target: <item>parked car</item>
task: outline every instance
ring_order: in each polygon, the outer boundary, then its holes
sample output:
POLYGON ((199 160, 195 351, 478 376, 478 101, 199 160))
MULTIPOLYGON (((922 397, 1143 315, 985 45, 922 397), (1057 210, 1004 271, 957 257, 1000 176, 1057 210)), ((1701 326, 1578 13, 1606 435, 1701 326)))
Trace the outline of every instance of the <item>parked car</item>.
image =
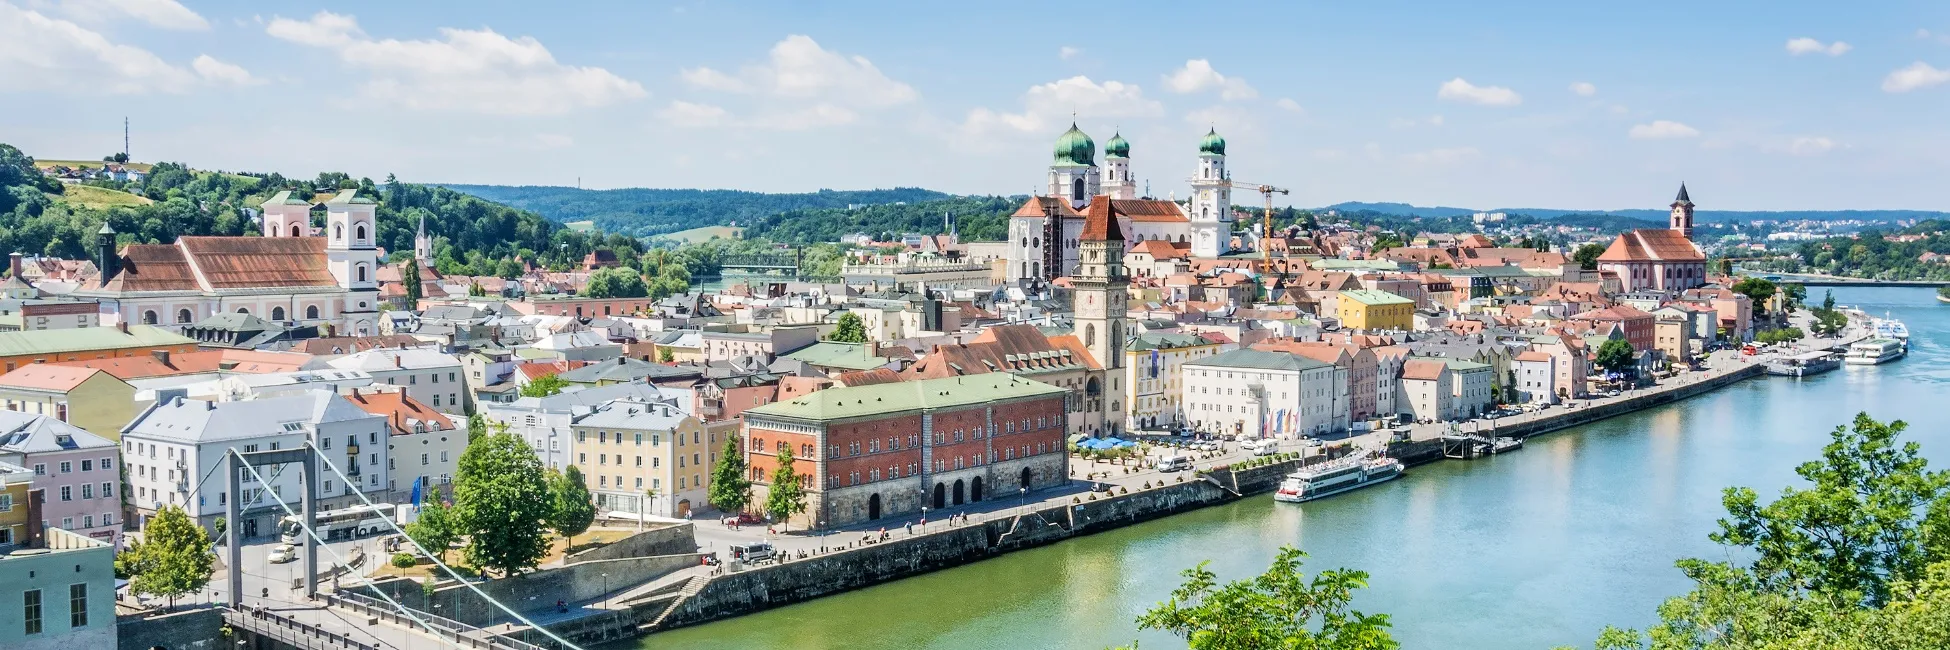
POLYGON ((268 563, 279 564, 291 562, 297 560, 297 550, 293 545, 287 544, 280 544, 272 549, 267 559, 268 563))
POLYGON ((761 542, 756 543, 738 544, 730 546, 731 555, 733 559, 741 560, 747 563, 756 563, 771 559, 778 553, 769 543, 761 542))
POLYGON ((1107 493, 1111 491, 1111 486, 1109 483, 1099 482, 1093 482, 1091 486, 1091 491, 1098 493, 1107 493))
POLYGON ((1161 457, 1157 462, 1157 468, 1163 472, 1172 472, 1188 470, 1192 469, 1193 464, 1192 459, 1188 456, 1175 456, 1161 457))

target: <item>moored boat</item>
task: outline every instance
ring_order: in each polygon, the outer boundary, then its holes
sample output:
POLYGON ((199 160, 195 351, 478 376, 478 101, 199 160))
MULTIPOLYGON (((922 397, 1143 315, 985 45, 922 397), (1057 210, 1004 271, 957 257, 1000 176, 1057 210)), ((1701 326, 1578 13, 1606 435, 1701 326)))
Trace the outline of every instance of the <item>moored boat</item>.
POLYGON ((1405 472, 1405 465, 1399 460, 1382 456, 1369 456, 1365 454, 1357 454, 1302 469, 1288 475, 1273 496, 1276 501, 1298 503, 1326 497, 1394 479, 1405 472))
POLYGON ((1805 377, 1833 370, 1842 364, 1839 354, 1827 350, 1815 350, 1777 358, 1766 363, 1765 369, 1768 374, 1776 376, 1805 377))
POLYGON ((1851 365, 1876 365, 1899 359, 1906 355, 1907 346, 1904 341, 1888 338, 1873 338, 1850 345, 1847 355, 1846 362, 1851 365))

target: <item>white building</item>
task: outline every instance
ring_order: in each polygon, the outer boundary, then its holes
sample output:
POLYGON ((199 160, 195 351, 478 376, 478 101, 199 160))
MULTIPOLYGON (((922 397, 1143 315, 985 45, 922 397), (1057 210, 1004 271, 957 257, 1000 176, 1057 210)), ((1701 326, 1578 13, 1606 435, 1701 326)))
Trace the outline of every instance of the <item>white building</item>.
POLYGON ((674 407, 688 411, 691 402, 671 399, 657 386, 641 383, 625 383, 570 391, 547 397, 522 397, 510 403, 484 404, 483 416, 490 424, 499 423, 507 425, 509 432, 523 439, 533 449, 545 466, 558 470, 574 462, 577 451, 573 431, 574 417, 592 411, 602 404, 619 399, 633 399, 638 401, 671 403, 674 407))
MULTIPOLYGON (((376 502, 387 501, 389 484, 386 418, 365 412, 345 398, 325 389, 295 395, 244 401, 222 402, 176 398, 149 407, 121 431, 128 494, 141 526, 164 505, 182 506, 201 524, 210 528, 224 513, 228 496, 226 479, 218 473, 230 448, 246 452, 299 448, 311 440, 351 482, 321 465, 316 494, 320 510, 358 505, 359 493, 376 502)), ((231 523, 246 537, 272 535, 285 512, 278 504, 279 497, 296 509, 301 497, 298 466, 257 467, 265 482, 247 474, 244 479, 240 521, 231 523)))
POLYGON ((1237 434, 1249 438, 1327 434, 1344 430, 1348 427, 1349 405, 1346 369, 1289 353, 1241 349, 1185 363, 1185 416, 1199 432, 1237 434))
POLYGON ((428 348, 388 349, 376 348, 323 361, 314 361, 307 366, 362 372, 369 375, 373 384, 388 384, 403 387, 409 395, 443 413, 466 415, 465 398, 470 392, 462 374, 462 364, 456 356, 428 348))
POLYGON ((1537 351, 1525 351, 1518 354, 1512 361, 1512 371, 1515 377, 1515 390, 1519 401, 1523 403, 1540 404, 1554 404, 1557 400, 1554 388, 1556 386, 1555 365, 1550 355, 1537 351))
POLYGON ((468 442, 468 432, 457 420, 435 410, 394 388, 388 391, 354 391, 346 398, 363 411, 385 418, 390 435, 387 442, 389 479, 393 500, 404 503, 411 501, 416 485, 422 490, 445 489, 457 474, 458 461, 468 442))
POLYGON ((1451 419, 1461 420, 1474 418, 1490 410, 1494 403, 1495 370, 1493 365, 1458 359, 1446 359, 1445 362, 1452 376, 1453 401, 1451 419))

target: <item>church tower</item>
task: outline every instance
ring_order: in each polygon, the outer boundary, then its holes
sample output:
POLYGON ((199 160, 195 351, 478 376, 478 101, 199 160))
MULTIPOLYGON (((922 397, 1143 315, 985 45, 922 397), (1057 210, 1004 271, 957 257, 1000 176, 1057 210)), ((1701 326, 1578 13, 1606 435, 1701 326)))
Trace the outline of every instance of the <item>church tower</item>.
POLYGON ((1105 191, 1111 198, 1121 200, 1130 200, 1138 198, 1136 182, 1131 175, 1129 153, 1130 144, 1118 133, 1114 133, 1113 138, 1106 143, 1105 152, 1105 191))
POLYGON ((1192 256, 1196 258, 1215 258, 1229 251, 1233 224, 1230 208, 1230 181, 1225 168, 1225 140, 1212 129, 1203 139, 1199 148, 1197 172, 1190 182, 1193 192, 1190 209, 1190 220, 1193 233, 1192 256))
POLYGON ((327 202, 326 253, 328 267, 340 286, 346 290, 345 302, 340 310, 342 330, 337 335, 370 336, 378 335, 377 322, 379 294, 376 276, 378 253, 376 246, 376 201, 359 195, 356 190, 344 190, 327 202))
POLYGON ((419 218, 414 244, 414 256, 419 265, 429 266, 433 265, 433 242, 431 237, 426 234, 425 227, 425 214, 423 213, 419 218))
POLYGON ((1128 310, 1129 280, 1122 265, 1125 243, 1113 205, 1108 196, 1098 196, 1086 210, 1079 248, 1079 271, 1074 278, 1073 309, 1077 333, 1088 351, 1098 360, 1104 375, 1098 383, 1102 390, 1097 397, 1085 396, 1086 407, 1101 414, 1105 432, 1113 436, 1121 431, 1129 387, 1122 383, 1128 310))
POLYGON ((1095 151, 1095 142, 1074 124, 1060 136, 1054 147, 1053 162, 1050 169, 1048 196, 1067 199, 1073 209, 1081 209, 1090 199, 1101 191, 1100 171, 1094 161, 1095 151))
POLYGON ((259 205, 262 214, 260 218, 262 228, 261 235, 267 237, 299 237, 311 235, 310 217, 311 203, 303 198, 293 196, 292 191, 281 191, 259 205))
POLYGON ((1671 204, 1670 229, 1680 231, 1688 240, 1692 238, 1694 226, 1694 204, 1690 199, 1685 185, 1683 181, 1674 203, 1671 204))

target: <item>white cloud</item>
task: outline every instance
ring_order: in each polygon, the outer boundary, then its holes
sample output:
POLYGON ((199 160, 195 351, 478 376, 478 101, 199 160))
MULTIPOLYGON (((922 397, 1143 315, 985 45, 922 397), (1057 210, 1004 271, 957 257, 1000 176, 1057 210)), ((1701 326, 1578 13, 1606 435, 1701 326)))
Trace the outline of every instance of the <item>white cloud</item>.
POLYGON ((1507 107, 1521 104, 1521 96, 1509 88, 1493 86, 1476 86, 1459 77, 1441 84, 1437 98, 1487 106, 1507 107))
POLYGON ((1162 78, 1166 88, 1176 93, 1187 94, 1213 89, 1219 89, 1223 100, 1250 99, 1257 97, 1257 91, 1243 80, 1236 77, 1228 77, 1216 71, 1206 59, 1192 59, 1187 61, 1183 67, 1162 78))
POLYGON ((62 0, 60 7, 62 13, 77 20, 90 21, 116 17, 132 18, 158 28, 173 30, 198 31, 209 29, 209 23, 203 17, 174 0, 62 0))
POLYGON ((1085 76, 1077 76, 1031 87, 1022 97, 1023 110, 1017 114, 982 108, 971 109, 961 128, 965 136, 979 138, 996 132, 1037 133, 1046 132, 1053 136, 1062 121, 1071 119, 1072 111, 1092 118, 1113 117, 1154 117, 1163 114, 1162 104, 1144 97, 1141 87, 1113 80, 1097 83, 1085 76))
POLYGON ((1950 80, 1950 70, 1938 69, 1922 61, 1917 61, 1907 67, 1891 72, 1884 80, 1881 87, 1885 92, 1902 93, 1938 85, 1950 80))
POLYGON ((1597 88, 1594 84, 1587 82, 1576 82, 1569 85, 1569 90, 1573 93, 1579 96, 1589 97, 1597 94, 1597 88))
POLYGON ((237 85, 254 85, 262 82, 242 67, 220 61, 207 55, 201 55, 192 61, 192 69, 205 80, 214 83, 237 85))
POLYGON ((1412 128, 1420 126, 1441 126, 1445 124, 1445 119, 1443 115, 1438 114, 1425 118, 1398 118, 1391 120, 1390 124, 1392 128, 1403 129, 1412 128))
POLYGON ((714 90, 745 93, 758 92, 781 97, 820 100, 837 104, 871 107, 884 107, 913 101, 919 96, 912 87, 887 77, 867 58, 856 55, 850 56, 824 49, 809 36, 791 35, 772 46, 767 64, 744 66, 736 76, 705 67, 683 71, 683 79, 693 85, 714 90))
POLYGON ((184 92, 196 84, 197 76, 185 68, 168 63, 149 51, 129 45, 114 43, 101 34, 66 20, 54 18, 0 1, 0 86, 18 90, 38 88, 80 94, 137 94, 153 92, 184 92))
POLYGON ((1276 102, 1276 106, 1281 109, 1291 112, 1300 113, 1304 113, 1304 108, 1297 102, 1290 98, 1281 98, 1276 102))
POLYGON ((1650 123, 1635 125, 1628 130, 1628 137, 1635 139, 1669 139, 1697 137, 1701 133, 1696 129, 1679 122, 1664 120, 1656 120, 1650 123))
POLYGON ((298 44, 333 49, 345 63, 368 70, 373 77, 360 89, 367 98, 412 109, 511 115, 561 114, 577 109, 604 106, 647 96, 641 85, 598 67, 571 66, 558 62, 545 46, 532 37, 510 38, 488 29, 473 30, 440 28, 441 40, 367 39, 353 17, 321 12, 305 22, 277 17, 265 29, 271 36, 298 44))
POLYGON ((1794 155, 1803 156, 1814 156, 1824 154, 1836 147, 1837 143, 1828 137, 1814 136, 1801 136, 1791 139, 1788 148, 1788 152, 1794 155))
POLYGON ((1070 46, 1063 46, 1059 48, 1059 58, 1065 60, 1069 60, 1081 54, 1083 50, 1081 48, 1070 46))
POLYGON ((1480 155, 1480 151, 1472 147, 1461 147, 1457 148, 1438 148, 1425 151, 1405 153, 1400 156, 1405 162, 1423 165, 1449 165, 1475 158, 1480 155))
POLYGON ((680 101, 672 101, 667 107, 657 112, 657 116, 666 122, 679 127, 692 128, 716 127, 725 124, 728 119, 728 111, 717 106, 680 101))
POLYGON ((1813 38, 1803 37, 1792 39, 1786 42, 1786 49, 1789 54, 1797 56, 1807 54, 1825 54, 1832 57, 1841 55, 1851 50, 1853 46, 1841 41, 1836 41, 1831 44, 1825 44, 1813 38))

